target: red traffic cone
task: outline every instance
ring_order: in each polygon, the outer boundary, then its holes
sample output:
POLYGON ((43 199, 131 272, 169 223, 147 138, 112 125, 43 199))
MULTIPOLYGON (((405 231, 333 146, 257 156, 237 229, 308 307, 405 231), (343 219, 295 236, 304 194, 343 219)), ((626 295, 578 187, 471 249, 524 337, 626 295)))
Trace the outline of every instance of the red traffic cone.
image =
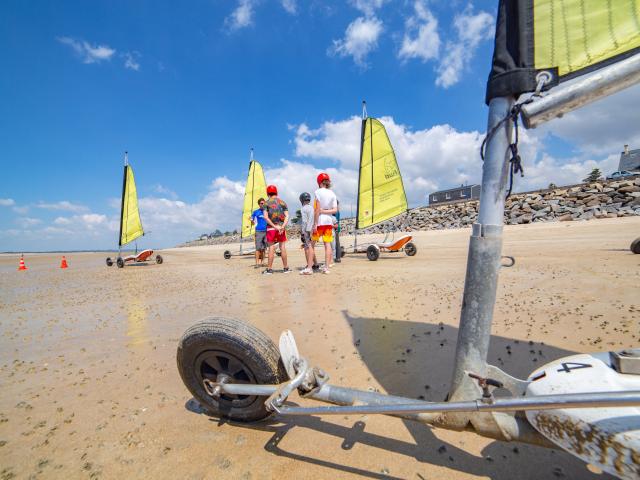
POLYGON ((69 267, 68 266, 65 256, 62 256, 62 258, 60 266, 61 269, 65 269, 69 267))
POLYGON ((24 261, 23 255, 21 255, 21 256, 18 269, 19 271, 22 270, 27 270, 27 268, 24 261))

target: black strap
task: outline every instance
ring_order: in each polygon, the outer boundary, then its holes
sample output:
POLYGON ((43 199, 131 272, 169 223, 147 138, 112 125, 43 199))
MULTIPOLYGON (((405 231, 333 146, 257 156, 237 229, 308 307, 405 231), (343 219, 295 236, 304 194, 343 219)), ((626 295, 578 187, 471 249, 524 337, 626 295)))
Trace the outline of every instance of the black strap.
POLYGON ((520 103, 515 104, 508 115, 495 125, 486 135, 481 145, 480 154, 483 162, 485 158, 485 150, 488 143, 495 133, 500 128, 508 121, 512 121, 513 123, 515 133, 514 140, 509 146, 511 152, 510 167, 510 183, 508 192, 506 198, 510 196, 512 191, 514 174, 520 173, 520 177, 524 177, 524 172, 518 151, 519 135, 519 118, 523 105, 533 102, 533 98, 528 98, 528 99, 520 103))

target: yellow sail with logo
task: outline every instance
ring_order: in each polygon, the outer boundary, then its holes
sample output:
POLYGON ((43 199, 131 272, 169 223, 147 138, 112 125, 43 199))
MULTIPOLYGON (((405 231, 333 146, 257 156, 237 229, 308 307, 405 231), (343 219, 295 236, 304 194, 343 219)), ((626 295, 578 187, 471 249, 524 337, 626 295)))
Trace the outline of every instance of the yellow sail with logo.
POLYGON ((119 246, 122 246, 136 239, 144 234, 139 212, 137 194, 133 170, 128 164, 125 164, 124 171, 123 188, 121 208, 120 233, 119 246))
POLYGON ((499 0, 492 69, 487 86, 486 99, 487 103, 493 98, 507 96, 518 97, 521 93, 535 91, 540 75, 543 71, 549 79, 544 86, 545 91, 562 82, 580 75, 586 74, 640 53, 640 0, 499 0))
POLYGON ((258 208, 257 201, 261 198, 267 198, 266 191, 266 183, 262 166, 258 161, 251 160, 249 166, 249 171, 246 184, 242 216, 241 238, 249 237, 255 233, 255 227, 251 220, 252 212, 258 208))
POLYGON ((362 122, 360 163, 357 208, 357 216, 356 229, 362 229, 390 219, 407 211, 408 207, 406 196, 400 172, 394 151, 383 124, 376 118, 364 118, 362 122))

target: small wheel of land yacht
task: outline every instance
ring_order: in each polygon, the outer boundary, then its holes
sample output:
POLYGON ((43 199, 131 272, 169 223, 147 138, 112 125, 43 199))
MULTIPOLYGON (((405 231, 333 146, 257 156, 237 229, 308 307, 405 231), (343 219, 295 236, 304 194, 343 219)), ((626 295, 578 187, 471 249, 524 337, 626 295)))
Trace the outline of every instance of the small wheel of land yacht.
POLYGON ((251 325, 232 319, 214 317, 200 321, 187 330, 179 342, 177 354, 177 365, 182 380, 195 399, 211 414, 237 421, 249 422, 261 420, 272 414, 266 409, 265 402, 267 397, 252 395, 237 395, 220 391, 219 384, 252 384, 275 385, 285 382, 287 375, 281 362, 279 350, 266 335, 251 325))

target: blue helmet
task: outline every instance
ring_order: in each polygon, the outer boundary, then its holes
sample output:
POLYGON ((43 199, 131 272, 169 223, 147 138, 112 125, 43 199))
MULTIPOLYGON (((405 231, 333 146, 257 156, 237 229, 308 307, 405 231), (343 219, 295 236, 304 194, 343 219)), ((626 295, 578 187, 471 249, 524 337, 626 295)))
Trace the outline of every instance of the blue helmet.
POLYGON ((309 203, 311 200, 311 195, 307 192, 303 192, 299 197, 301 203, 309 203))

